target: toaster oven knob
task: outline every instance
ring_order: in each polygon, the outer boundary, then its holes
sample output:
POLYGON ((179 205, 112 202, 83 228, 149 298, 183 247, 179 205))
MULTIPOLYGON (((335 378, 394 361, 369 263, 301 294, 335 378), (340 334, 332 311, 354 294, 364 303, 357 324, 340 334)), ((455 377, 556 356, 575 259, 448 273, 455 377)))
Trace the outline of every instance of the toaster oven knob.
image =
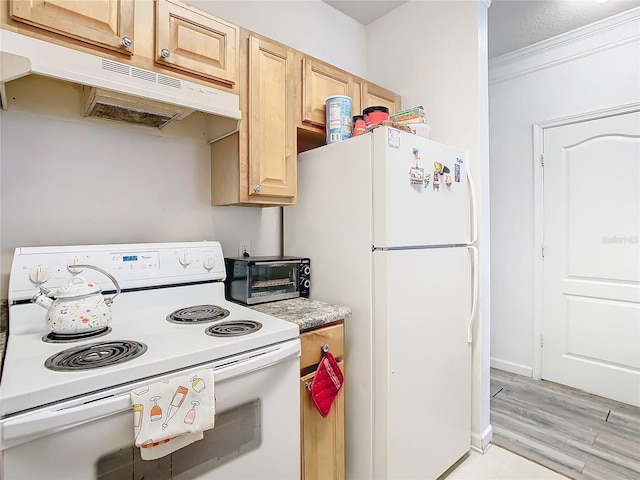
POLYGON ((180 264, 185 267, 191 264, 192 260, 190 255, 186 252, 184 252, 180 255, 179 260, 180 264))
POLYGON ((308 276, 310 273, 310 268, 307 264, 306 266, 304 266, 303 270, 303 274, 308 276))
POLYGON ((215 266, 215 260, 214 258, 210 256, 206 256, 203 261, 203 265, 206 270, 210 270, 214 268, 215 266))
POLYGON ((31 270, 29 276, 32 282, 39 284, 43 283, 47 281, 49 277, 49 270, 45 267, 39 266, 31 270))
POLYGON ((310 280, 309 279, 305 279, 303 283, 303 285, 305 288, 309 288, 310 284, 310 280))

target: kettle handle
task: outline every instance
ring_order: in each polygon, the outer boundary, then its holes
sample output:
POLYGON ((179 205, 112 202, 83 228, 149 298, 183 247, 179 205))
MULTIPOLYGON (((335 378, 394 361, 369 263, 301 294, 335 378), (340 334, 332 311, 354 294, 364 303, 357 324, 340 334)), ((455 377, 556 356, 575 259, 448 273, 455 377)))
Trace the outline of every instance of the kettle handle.
POLYGON ((119 283, 113 275, 101 268, 93 265, 85 264, 69 264, 67 267, 70 272, 75 273, 74 269, 85 268, 95 270, 101 273, 109 278, 112 282, 116 288, 116 293, 111 297, 105 297, 104 302, 109 306, 111 305, 116 296, 121 293, 121 289, 119 283))

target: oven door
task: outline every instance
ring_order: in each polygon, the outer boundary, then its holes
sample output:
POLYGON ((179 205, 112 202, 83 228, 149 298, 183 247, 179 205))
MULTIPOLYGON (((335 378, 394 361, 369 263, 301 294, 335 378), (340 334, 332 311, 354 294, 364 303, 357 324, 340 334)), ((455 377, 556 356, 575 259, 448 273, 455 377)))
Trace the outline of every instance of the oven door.
POLYGON ((299 430, 299 393, 298 388, 300 343, 297 339, 229 359, 158 377, 154 381, 209 367, 214 369, 216 405, 215 427, 205 432, 204 438, 165 457, 151 461, 142 460, 138 449, 133 446, 134 439, 133 428, 134 416, 128 392, 149 380, 6 418, 0 422, 2 437, 2 476, 5 480, 30 479, 95 479, 106 480, 137 479, 284 479, 299 478, 300 435, 299 430))

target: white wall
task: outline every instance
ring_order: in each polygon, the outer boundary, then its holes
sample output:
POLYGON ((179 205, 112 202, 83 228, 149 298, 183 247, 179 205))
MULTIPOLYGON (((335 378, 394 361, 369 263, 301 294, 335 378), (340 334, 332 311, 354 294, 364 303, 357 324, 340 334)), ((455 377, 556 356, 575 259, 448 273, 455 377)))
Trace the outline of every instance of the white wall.
MULTIPOLYGON (((6 282, 14 247, 21 246, 72 244, 184 241, 211 239, 221 240, 225 253, 237 255, 237 239, 251 238, 255 253, 279 253, 279 208, 257 209, 210 206, 210 173, 209 148, 205 142, 135 133, 109 125, 89 124, 41 116, 27 112, 1 112, 2 204, 1 214, 2 272, 6 282)), ((5 282, 2 298, 7 298, 5 282)))
POLYGON ((452 2, 409 1, 367 27, 367 50, 369 79, 403 95, 404 108, 423 105, 431 126, 431 139, 469 150, 470 167, 478 188, 480 242, 480 312, 474 332, 473 358, 472 443, 477 448, 483 451, 491 440, 489 412, 489 335, 490 303, 482 300, 490 298, 489 269, 489 208, 487 58, 487 10, 489 2, 470 0, 452 2))
POLYGON ((212 14, 301 51, 359 76, 367 78, 367 68, 365 27, 359 23, 319 0, 244 0, 240 1, 186 0, 186 2, 212 14))
MULTIPOLYGON (((8 273, 15 247, 63 244, 184 241, 210 239, 220 240, 226 255, 236 255, 238 239, 250 239, 254 255, 278 254, 280 250, 281 208, 215 207, 210 206, 210 170, 208 149, 206 143, 157 133, 153 135, 130 131, 114 123, 74 121, 68 114, 59 119, 53 110, 28 105, 0 112, 1 131, 0 170, 1 177, 0 264, 0 298, 6 298, 8 273)), ((366 59, 364 55, 365 35, 363 26, 319 0, 299 2, 277 1, 192 1, 187 2, 220 17, 364 76, 366 59)))
POLYGON ((539 160, 533 158, 532 124, 629 104, 640 100, 640 7, 597 23, 491 60, 490 65, 490 133, 492 186, 491 199, 491 255, 492 259, 491 280, 492 301, 491 366, 530 376, 540 369, 539 337, 541 326, 538 272, 541 268, 541 226, 536 216, 539 209, 535 198, 541 195, 541 168, 539 160))

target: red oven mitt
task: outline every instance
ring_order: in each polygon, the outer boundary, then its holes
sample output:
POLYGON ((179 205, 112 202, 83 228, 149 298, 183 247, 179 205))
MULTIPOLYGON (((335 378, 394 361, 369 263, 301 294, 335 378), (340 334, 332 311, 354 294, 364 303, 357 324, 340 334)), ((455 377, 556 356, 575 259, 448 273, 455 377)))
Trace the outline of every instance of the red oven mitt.
POLYGON ((323 417, 327 416, 334 400, 343 385, 343 375, 336 361, 331 353, 326 352, 323 356, 318 366, 315 377, 313 379, 310 389, 311 397, 317 409, 323 417))

